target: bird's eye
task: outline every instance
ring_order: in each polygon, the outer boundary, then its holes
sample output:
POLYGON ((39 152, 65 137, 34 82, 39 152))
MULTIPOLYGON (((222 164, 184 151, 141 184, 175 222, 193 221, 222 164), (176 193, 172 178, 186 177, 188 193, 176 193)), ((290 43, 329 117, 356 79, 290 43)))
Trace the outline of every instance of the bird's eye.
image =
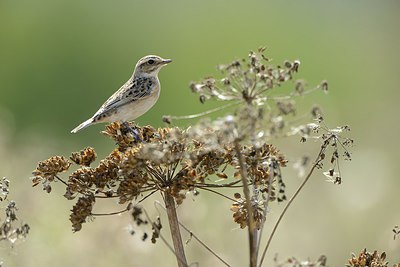
POLYGON ((153 59, 149 59, 151 60, 148 60, 148 64, 152 65, 152 63, 153 65, 155 61, 153 59))

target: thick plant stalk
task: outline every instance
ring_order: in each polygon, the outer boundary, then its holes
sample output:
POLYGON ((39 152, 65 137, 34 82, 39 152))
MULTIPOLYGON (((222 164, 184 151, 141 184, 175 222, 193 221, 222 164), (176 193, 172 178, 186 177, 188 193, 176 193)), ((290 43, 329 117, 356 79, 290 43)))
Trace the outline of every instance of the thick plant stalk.
POLYGON ((247 173, 244 160, 240 150, 240 146, 238 140, 235 143, 235 150, 237 154, 238 159, 240 168, 242 183, 243 181, 243 191, 245 196, 246 202, 246 207, 248 215, 248 229, 250 260, 250 267, 257 267, 257 248, 256 250, 257 240, 256 236, 258 233, 255 224, 252 206, 251 199, 250 190, 248 184, 247 173))
POLYGON ((175 203, 174 199, 170 194, 166 193, 164 195, 164 199, 167 212, 172 239, 176 257, 177 259, 178 267, 186 267, 188 266, 185 255, 183 244, 179 227, 179 223, 176 211, 175 203))

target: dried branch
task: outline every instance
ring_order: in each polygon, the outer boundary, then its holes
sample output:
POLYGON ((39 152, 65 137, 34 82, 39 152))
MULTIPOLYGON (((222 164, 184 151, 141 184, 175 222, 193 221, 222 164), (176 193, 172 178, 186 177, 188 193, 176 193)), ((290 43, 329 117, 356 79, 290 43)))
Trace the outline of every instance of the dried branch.
POLYGON ((243 191, 245 196, 247 213, 248 213, 248 235, 249 239, 250 259, 250 266, 255 267, 257 264, 257 257, 256 253, 257 251, 256 246, 256 242, 254 234, 255 224, 253 213, 253 209, 250 194, 250 190, 248 184, 247 173, 245 163, 240 149, 240 145, 237 140, 235 143, 235 149, 239 163, 241 175, 243 186, 243 191))
POLYGON ((168 217, 172 240, 173 240, 174 249, 178 264, 179 267, 187 267, 188 265, 187 263, 180 231, 179 226, 179 222, 177 216, 174 198, 169 194, 166 191, 163 196, 168 217))
MULTIPOLYGON (((224 260, 215 252, 207 245, 195 234, 190 230, 184 224, 179 221, 178 221, 180 226, 191 235, 189 236, 192 237, 197 241, 207 250, 217 258, 225 265, 228 266, 232 266, 229 264, 224 260)), ((161 202, 156 201, 155 204, 165 210, 167 209, 160 203, 161 202)))

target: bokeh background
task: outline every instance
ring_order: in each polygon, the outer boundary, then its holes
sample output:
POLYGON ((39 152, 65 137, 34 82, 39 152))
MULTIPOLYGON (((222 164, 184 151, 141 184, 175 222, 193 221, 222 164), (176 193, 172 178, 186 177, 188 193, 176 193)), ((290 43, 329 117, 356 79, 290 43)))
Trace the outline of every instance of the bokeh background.
MULTIPOLYGON (((342 163, 343 184, 339 186, 328 183, 320 172, 316 174, 289 211, 278 231, 269 252, 266 266, 270 266, 275 253, 282 259, 292 256, 315 259, 322 254, 327 255, 329 266, 343 266, 351 252, 358 252, 364 248, 386 251, 391 262, 400 262, 400 240, 393 240, 392 228, 400 223, 399 202, 399 121, 400 3, 396 1, 235 1, 229 0, 173 1, 35 0, 1 0, 0 8, 0 176, 7 176, 12 181, 10 198, 18 203, 20 219, 30 224, 31 232, 27 240, 12 249, 3 244, 0 250, 0 257, 10 266, 175 266, 175 258, 161 241, 154 245, 140 241, 140 235, 129 235, 129 215, 101 218, 86 224, 81 232, 72 233, 68 215, 73 203, 62 197, 63 189, 59 183, 50 195, 32 186, 29 178, 38 161, 56 154, 65 155, 89 145, 94 147, 102 159, 113 147, 113 142, 99 133, 105 125, 92 126, 76 135, 69 134, 70 130, 93 113, 131 74, 137 60, 145 54, 157 54, 175 61, 159 73, 163 88, 158 104, 136 122, 142 124, 163 125, 160 117, 164 114, 185 115, 207 110, 216 103, 201 105, 188 88, 189 81, 216 74, 215 65, 247 56, 249 51, 264 45, 276 65, 286 59, 302 61, 299 78, 304 76, 311 88, 323 79, 329 80, 330 90, 328 96, 318 92, 298 101, 300 108, 306 110, 315 102, 322 106, 329 126, 350 124, 355 142, 352 163, 342 163)), ((247 266, 247 232, 239 230, 232 220, 228 202, 212 195, 204 193, 194 199, 189 198, 179 209, 182 221, 234 266, 247 266)), ((193 241, 186 246, 189 262, 200 262, 200 266, 221 266, 218 262, 193 241)), ((304 145, 298 146, 281 140, 278 147, 289 156, 304 153, 315 154, 315 147, 304 145)), ((290 195, 301 180, 288 167, 284 174, 290 195)), ((283 205, 274 205, 269 216, 269 225, 276 220, 283 205)), ((159 214, 150 201, 147 207, 154 217, 159 214)), ((111 204, 97 205, 103 212, 115 207, 111 204)))

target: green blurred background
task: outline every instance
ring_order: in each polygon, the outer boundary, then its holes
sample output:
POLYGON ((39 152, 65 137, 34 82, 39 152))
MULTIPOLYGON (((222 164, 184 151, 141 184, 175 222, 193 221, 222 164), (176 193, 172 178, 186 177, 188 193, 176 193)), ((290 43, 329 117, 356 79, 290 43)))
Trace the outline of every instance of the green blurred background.
MULTIPOLYGON (((396 1, 234 1, 230 0, 178 1, 123 1, 0 0, 0 175, 11 178, 11 198, 16 201, 20 210, 20 218, 29 223, 32 229, 28 239, 11 250, 4 244, 0 250, 0 257, 10 266, 175 266, 175 258, 161 241, 155 245, 141 242, 139 235, 130 236, 128 231, 130 219, 127 215, 97 219, 92 223, 85 224, 81 232, 72 234, 68 215, 73 203, 62 197, 63 189, 60 183, 49 196, 39 188, 32 189, 29 178, 38 161, 56 154, 67 155, 88 145, 93 146, 102 158, 113 148, 113 142, 98 133, 105 125, 93 126, 75 135, 69 133, 72 128, 91 115, 131 74, 137 60, 148 53, 174 59, 173 63, 161 71, 162 93, 157 105, 136 122, 142 124, 163 125, 160 118, 164 114, 185 115, 209 109, 213 104, 201 105, 188 88, 189 81, 216 74, 215 65, 246 56, 249 50, 265 45, 275 65, 286 59, 302 61, 299 77, 305 77, 311 87, 326 78, 331 86, 328 96, 318 92, 298 102, 306 111, 312 103, 319 103, 323 108, 329 125, 350 124, 355 142, 352 162, 342 164, 343 185, 338 186, 328 183, 320 172, 316 174, 289 211, 274 240, 268 255, 268 267, 277 252, 280 259, 291 256, 316 258, 326 253, 330 266, 343 266, 351 252, 357 252, 364 248, 386 251, 391 262, 400 262, 400 240, 393 240, 392 228, 400 222, 398 189, 400 185, 397 167, 399 160, 399 121, 400 3, 396 1)), ((182 221, 234 266, 247 266, 247 232, 238 230, 231 218, 230 203, 215 196, 203 193, 193 201, 189 198, 179 209, 182 221)), ((189 262, 200 262, 200 266, 220 266, 218 262, 193 241, 186 246, 189 262)), ((306 145, 296 146, 280 141, 280 149, 289 156, 305 152, 313 156, 316 151, 306 145)), ((300 181, 288 167, 284 172, 290 195, 300 181)), ((269 216, 270 223, 276 220, 283 205, 273 207, 269 216)), ((109 212, 115 205, 106 203, 97 207, 109 212)), ((155 217, 157 213, 150 200, 148 208, 155 217)))

